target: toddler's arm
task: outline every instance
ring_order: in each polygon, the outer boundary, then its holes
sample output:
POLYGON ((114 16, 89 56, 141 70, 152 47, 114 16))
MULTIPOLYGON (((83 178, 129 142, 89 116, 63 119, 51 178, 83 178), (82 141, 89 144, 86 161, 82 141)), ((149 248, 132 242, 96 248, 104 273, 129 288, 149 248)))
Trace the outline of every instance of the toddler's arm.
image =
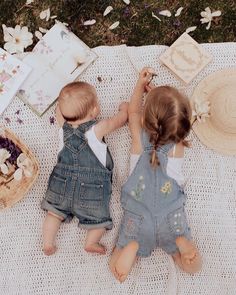
POLYGON ((101 141, 105 135, 106 135, 121 127, 127 122, 128 116, 128 103, 126 102, 122 102, 119 107, 119 113, 114 116, 110 118, 102 120, 95 126, 94 130, 97 138, 101 141))
POLYGON ((145 67, 147 68, 143 68, 139 75, 139 78, 134 89, 133 93, 131 97, 128 111, 129 117, 129 126, 131 134, 132 140, 131 153, 138 154, 142 153, 141 152, 140 134, 141 126, 142 104, 142 98, 145 91, 149 91, 151 89, 147 89, 147 87, 154 71, 152 68, 145 67))

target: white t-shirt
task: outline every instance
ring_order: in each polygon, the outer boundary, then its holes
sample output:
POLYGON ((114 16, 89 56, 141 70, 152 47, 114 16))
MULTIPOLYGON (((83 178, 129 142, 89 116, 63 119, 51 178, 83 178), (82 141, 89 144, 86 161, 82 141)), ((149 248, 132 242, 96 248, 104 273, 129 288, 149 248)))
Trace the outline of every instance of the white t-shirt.
MULTIPOLYGON (((88 144, 98 159, 103 165, 103 166, 107 166, 106 165, 107 145, 105 143, 98 140, 94 131, 94 129, 95 125, 93 125, 87 132, 86 130, 85 137, 87 138, 88 142, 88 144)), ((59 130, 59 144, 58 151, 59 153, 62 149, 64 145, 63 136, 63 130, 61 127, 59 130)))

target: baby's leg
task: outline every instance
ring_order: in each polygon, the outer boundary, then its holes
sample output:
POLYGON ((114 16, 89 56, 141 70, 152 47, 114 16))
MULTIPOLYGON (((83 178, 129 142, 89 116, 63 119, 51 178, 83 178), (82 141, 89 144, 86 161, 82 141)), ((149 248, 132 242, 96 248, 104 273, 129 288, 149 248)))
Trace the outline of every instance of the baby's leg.
POLYGON ((201 270, 202 264, 201 257, 199 252, 193 242, 189 240, 184 237, 178 237, 176 240, 176 244, 179 250, 179 253, 174 253, 173 257, 175 261, 179 266, 182 269, 186 272, 191 273, 195 273, 201 270))
POLYGON ((43 251, 45 255, 51 255, 55 253, 57 248, 56 249, 55 242, 56 236, 62 221, 62 218, 58 216, 53 213, 48 212, 44 221, 43 226, 43 251))
POLYGON ((104 228, 99 228, 95 229, 89 229, 87 232, 85 247, 84 246, 85 251, 93 253, 104 254, 105 254, 106 250, 104 246, 99 243, 102 236, 105 233, 106 229, 104 228))
POLYGON ((139 244, 135 241, 131 241, 123 248, 119 250, 119 249, 115 248, 113 255, 110 261, 110 268, 117 280, 119 280, 121 283, 125 281, 132 268, 132 267, 136 260, 137 256, 137 252, 139 248, 139 244))

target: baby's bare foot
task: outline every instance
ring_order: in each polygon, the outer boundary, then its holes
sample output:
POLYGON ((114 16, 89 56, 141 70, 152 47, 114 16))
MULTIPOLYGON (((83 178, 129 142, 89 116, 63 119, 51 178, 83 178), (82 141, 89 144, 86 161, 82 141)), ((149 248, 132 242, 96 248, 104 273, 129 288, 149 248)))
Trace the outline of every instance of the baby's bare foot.
POLYGON ((123 248, 120 255, 115 264, 113 273, 117 280, 119 280, 121 283, 125 281, 127 277, 130 272, 133 265, 136 260, 136 258, 137 252, 139 248, 139 244, 135 241, 131 241, 123 248))
POLYGON ((48 256, 52 255, 56 252, 57 248, 55 245, 44 245, 43 250, 44 254, 48 256))
POLYGON ((106 248, 102 245, 98 243, 96 243, 94 244, 86 245, 85 247, 85 251, 91 253, 97 253, 103 255, 106 253, 106 248))
POLYGON ((191 273, 194 273, 200 270, 201 268, 201 258, 199 253, 196 247, 193 242, 188 240, 184 237, 178 237, 176 240, 176 244, 179 250, 181 256, 181 260, 184 270, 191 273))

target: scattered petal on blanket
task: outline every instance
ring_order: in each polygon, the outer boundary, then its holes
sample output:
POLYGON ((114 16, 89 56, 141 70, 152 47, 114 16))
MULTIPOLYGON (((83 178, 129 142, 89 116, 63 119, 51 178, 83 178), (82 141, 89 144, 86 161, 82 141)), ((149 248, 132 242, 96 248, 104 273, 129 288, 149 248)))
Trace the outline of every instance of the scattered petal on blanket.
POLYGON ((196 30, 197 26, 190 26, 192 27, 188 27, 185 32, 188 33, 193 31, 196 30))
POLYGON ((183 7, 179 7, 181 8, 178 8, 175 14, 175 17, 179 16, 181 13, 183 9, 183 7))
POLYGON ((113 7, 112 6, 108 6, 105 10, 103 14, 103 16, 105 16, 109 14, 113 9, 113 7))
POLYGON ((109 28, 111 30, 112 30, 118 27, 120 22, 118 21, 116 21, 116 22, 112 24, 109 28))
POLYGON ((161 23, 161 19, 152 12, 152 17, 153 17, 160 21, 161 23))
POLYGON ((171 12, 168 10, 162 10, 164 11, 160 11, 159 14, 164 16, 171 17, 171 12))
POLYGON ((84 26, 94 25, 96 22, 96 20, 94 19, 90 20, 88 20, 83 23, 84 26))

